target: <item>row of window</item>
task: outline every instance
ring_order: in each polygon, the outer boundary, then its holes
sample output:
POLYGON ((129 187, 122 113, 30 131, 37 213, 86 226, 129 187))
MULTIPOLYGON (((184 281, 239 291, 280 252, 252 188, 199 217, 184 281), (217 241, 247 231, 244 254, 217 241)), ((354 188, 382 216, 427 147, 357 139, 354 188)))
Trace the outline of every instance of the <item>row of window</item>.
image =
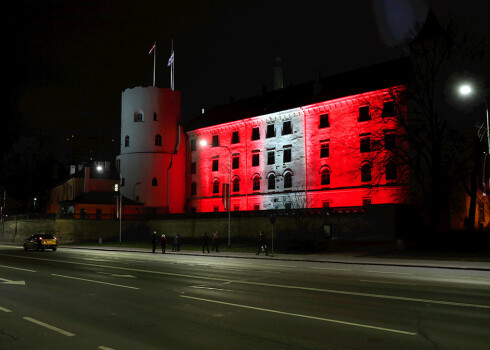
MULTIPOLYGON (((397 167, 395 161, 391 161, 386 164, 385 173, 386 180, 397 180, 397 167)), ((372 179, 372 167, 370 163, 364 163, 361 167, 361 182, 370 182, 372 179)), ((330 185, 332 172, 330 168, 324 165, 320 173, 320 177, 321 185, 324 186, 330 185)), ((267 190, 276 190, 276 175, 272 173, 267 176, 267 190)), ((260 191, 261 178, 259 174, 255 174, 252 178, 252 191, 260 191)), ((292 188, 292 173, 288 170, 284 175, 284 189, 288 189, 292 188)), ((240 188, 240 178, 236 175, 232 181, 232 192, 239 192, 240 188)), ((212 194, 219 194, 220 184, 219 179, 214 179, 212 185, 212 194)), ((197 195, 197 183, 192 181, 191 188, 191 195, 197 195)))
MULTIPOLYGON (((382 118, 394 117, 394 101, 389 101, 383 103, 382 118)), ((361 106, 359 110, 358 122, 368 121, 371 120, 371 115, 369 106, 361 106)), ((330 127, 329 113, 320 114, 319 123, 319 128, 325 128, 330 127)), ((281 131, 281 135, 285 135, 292 134, 293 130, 292 129, 291 121, 284 121, 281 131)), ((266 129, 265 138, 271 138, 276 136, 276 131, 275 124, 267 124, 266 129)), ((260 131, 259 127, 252 128, 251 141, 260 140, 260 131)), ((240 138, 239 131, 234 131, 232 134, 231 144, 235 144, 240 143, 240 138)), ((220 146, 219 139, 219 135, 213 135, 212 147, 216 147, 220 146)), ((196 151, 196 140, 191 138, 191 151, 196 151)))
MULTIPOLYGON (((134 117, 134 122, 143 122, 144 120, 144 113, 139 111, 140 112, 135 112, 134 117)), ((156 111, 155 113, 154 111, 153 117, 153 121, 157 121, 158 120, 156 111)))
MULTIPOLYGON (((154 142, 155 146, 162 146, 162 135, 158 134, 156 136, 155 134, 154 142)), ((124 146, 126 147, 130 147, 130 139, 129 135, 126 135, 125 138, 124 146)))

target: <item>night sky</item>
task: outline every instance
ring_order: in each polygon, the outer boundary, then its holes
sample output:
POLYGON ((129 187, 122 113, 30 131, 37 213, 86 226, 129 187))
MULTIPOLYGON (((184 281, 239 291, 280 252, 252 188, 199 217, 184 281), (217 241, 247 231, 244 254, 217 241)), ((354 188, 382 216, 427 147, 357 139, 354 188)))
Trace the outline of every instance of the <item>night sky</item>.
MULTIPOLYGON (((298 2, 253 0, 238 1, 84 0, 14 0, 4 13, 7 41, 3 53, 7 58, 5 86, 8 92, 8 114, 4 113, 3 130, 12 135, 10 129, 25 127, 64 138, 86 134, 119 141, 121 93, 127 88, 152 85, 153 56, 148 54, 153 42, 157 41, 157 87, 169 87, 170 71, 167 65, 173 38, 175 51, 175 87, 182 92, 183 121, 187 121, 198 115, 202 108, 209 109, 215 105, 228 102, 231 96, 236 99, 257 95, 264 85, 272 89, 274 57, 283 57, 284 85, 295 84, 315 79, 319 73, 324 76, 399 57, 402 53, 394 45, 405 36, 413 24, 424 19, 428 10, 428 1, 388 0, 318 1, 306 0, 298 2)), ((451 17, 467 22, 472 30, 485 34, 488 16, 476 0, 455 1, 433 1, 433 10, 443 21, 451 17)))

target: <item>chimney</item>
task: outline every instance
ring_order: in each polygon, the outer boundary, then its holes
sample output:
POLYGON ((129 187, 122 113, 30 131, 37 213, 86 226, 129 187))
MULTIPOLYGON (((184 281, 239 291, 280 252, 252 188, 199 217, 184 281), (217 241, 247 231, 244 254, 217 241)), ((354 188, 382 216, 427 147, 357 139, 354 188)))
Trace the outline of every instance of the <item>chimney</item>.
POLYGON ((88 166, 87 165, 84 169, 84 193, 86 193, 90 192, 90 167, 88 166))
POLYGON ((278 57, 275 58, 274 73, 274 90, 278 90, 283 88, 283 75, 282 62, 282 58, 278 57))

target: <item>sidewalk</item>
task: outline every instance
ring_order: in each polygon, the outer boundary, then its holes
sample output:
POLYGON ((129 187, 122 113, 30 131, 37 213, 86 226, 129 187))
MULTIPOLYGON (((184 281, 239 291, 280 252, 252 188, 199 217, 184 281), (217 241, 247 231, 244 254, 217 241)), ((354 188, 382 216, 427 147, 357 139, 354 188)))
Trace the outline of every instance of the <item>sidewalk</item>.
MULTIPOLYGON (((167 249, 167 254, 174 255, 183 255, 209 257, 260 259, 264 259, 282 261, 297 261, 348 264, 379 265, 384 266, 398 266, 432 268, 444 268, 462 270, 471 270, 490 271, 490 258, 482 259, 487 261, 476 261, 473 257, 471 260, 463 258, 459 259, 440 259, 409 256, 389 254, 372 254, 369 252, 329 252, 313 254, 297 254, 275 253, 267 256, 263 254, 257 256, 255 253, 222 251, 218 253, 214 253, 204 254, 200 251, 194 250, 182 250, 178 252, 173 252, 167 249)), ((74 249, 97 250, 134 252, 152 254, 152 250, 150 245, 148 248, 126 247, 115 244, 108 246, 102 246, 66 245, 59 247, 62 249, 74 249)), ((157 246, 157 255, 159 251, 157 246)))

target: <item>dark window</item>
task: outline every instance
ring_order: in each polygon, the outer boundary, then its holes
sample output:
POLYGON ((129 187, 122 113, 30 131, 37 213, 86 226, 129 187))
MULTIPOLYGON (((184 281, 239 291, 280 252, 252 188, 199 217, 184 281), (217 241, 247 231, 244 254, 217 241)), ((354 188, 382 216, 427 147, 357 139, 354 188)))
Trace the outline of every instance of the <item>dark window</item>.
POLYGON ((325 142, 321 144, 321 148, 320 155, 321 158, 325 158, 329 157, 329 143, 327 142, 325 142))
POLYGON ((320 123, 319 128, 326 128, 330 126, 329 123, 329 114, 327 113, 320 115, 320 123))
POLYGON ((252 134, 251 141, 260 139, 259 127, 254 127, 252 130, 252 134))
POLYGON ((269 124, 268 126, 267 124, 266 138, 276 137, 274 136, 276 136, 275 131, 275 125, 273 124, 269 124))
POLYGON ((321 185, 330 185, 330 177, 331 173, 329 169, 327 168, 326 168, 322 170, 321 175, 321 185))
POLYGON ((363 198, 363 206, 366 206, 371 205, 371 198, 363 198))
POLYGON ((125 138, 125 147, 129 147, 130 143, 130 139, 128 135, 126 135, 125 138))
POLYGON ((233 181, 233 192, 239 192, 240 182, 241 181, 237 178, 236 177, 233 181))
POLYGON ((153 115, 153 120, 156 121, 157 121, 157 114, 155 111, 153 115))
POLYGON ((284 179, 284 188, 291 188, 292 186, 292 174, 288 172, 288 173, 285 174, 284 179))
POLYGON ((366 164, 363 165, 361 169, 361 181, 363 182, 367 182, 371 181, 371 165, 366 163, 366 164))
POLYGON ((157 178, 153 178, 152 181, 152 186, 157 186, 158 185, 158 181, 157 178))
POLYGON ((287 202, 286 204, 285 202, 285 209, 287 210, 291 210, 292 208, 292 204, 291 202, 287 202))
POLYGON ((270 174, 268 177, 268 189, 270 190, 274 190, 275 188, 275 180, 276 178, 274 174, 270 174))
POLYGON ((394 115, 394 102, 392 101, 388 101, 383 104, 382 118, 391 117, 395 116, 394 115))
POLYGON ((370 152, 370 137, 362 137, 360 141, 360 152, 363 153, 370 152))
POLYGON ((236 156, 232 158, 232 169, 239 169, 239 156, 236 156))
POLYGON ((239 206, 237 205, 234 206, 234 211, 239 211, 239 206))
POLYGON ((392 132, 389 132, 385 133, 385 149, 390 150, 392 150, 396 148, 396 134, 392 132))
POLYGON ((137 122, 142 122, 144 120, 143 115, 143 113, 139 112, 135 114, 134 121, 137 122))
POLYGON ((330 201, 324 201, 322 202, 322 206, 325 210, 326 209, 330 208, 330 201))
POLYGON ((364 106, 359 108, 359 116, 358 121, 361 122, 370 120, 369 106, 364 106))
POLYGON ((191 213, 194 214, 198 211, 197 210, 196 207, 191 207, 191 213))
POLYGON ((214 181, 213 182, 213 194, 215 194, 219 193, 219 182, 220 181, 216 180, 214 181))
POLYGON ((291 150, 289 147, 288 149, 284 149, 283 160, 284 163, 291 162, 291 150))
POLYGON ((213 135, 212 143, 212 147, 216 147, 219 146, 219 135, 213 135))
POLYGON ((192 162, 191 164, 190 173, 192 174, 196 174, 196 162, 192 162))
POLYGON ((252 155, 252 166, 259 166, 259 154, 257 153, 252 155))
POLYGON ((191 139, 190 141, 190 145, 191 151, 195 151, 196 149, 196 139, 191 139))
POLYGON ((219 207, 218 206, 214 206, 213 210, 215 211, 213 212, 219 212, 219 207))
POLYGON ((282 135, 292 134, 290 133, 292 133, 291 122, 292 121, 284 121, 283 124, 282 135))
POLYGON ((162 136, 158 134, 158 135, 155 136, 155 145, 158 146, 162 146, 162 136))
POLYGON ((268 158, 267 163, 268 165, 275 164, 275 152, 273 151, 268 151, 268 158))
POLYGON ((253 177, 253 190, 256 191, 260 190, 260 177, 257 175, 253 177))
POLYGON ((393 161, 391 161, 386 164, 385 176, 386 174, 386 180, 396 180, 397 178, 397 170, 396 163, 393 161))
POLYGON ((260 204, 254 204, 254 211, 256 211, 260 210, 260 204))
POLYGON ((197 193, 197 184, 196 182, 192 182, 191 187, 191 195, 196 195, 197 193))
POLYGON ((121 187, 125 185, 125 178, 122 178, 121 181, 121 187))
POLYGON ((219 161, 218 159, 214 159, 212 163, 212 171, 218 171, 219 169, 219 161))
POLYGON ((230 143, 235 144, 240 142, 239 137, 239 133, 238 131, 234 131, 232 134, 232 142, 230 143))

